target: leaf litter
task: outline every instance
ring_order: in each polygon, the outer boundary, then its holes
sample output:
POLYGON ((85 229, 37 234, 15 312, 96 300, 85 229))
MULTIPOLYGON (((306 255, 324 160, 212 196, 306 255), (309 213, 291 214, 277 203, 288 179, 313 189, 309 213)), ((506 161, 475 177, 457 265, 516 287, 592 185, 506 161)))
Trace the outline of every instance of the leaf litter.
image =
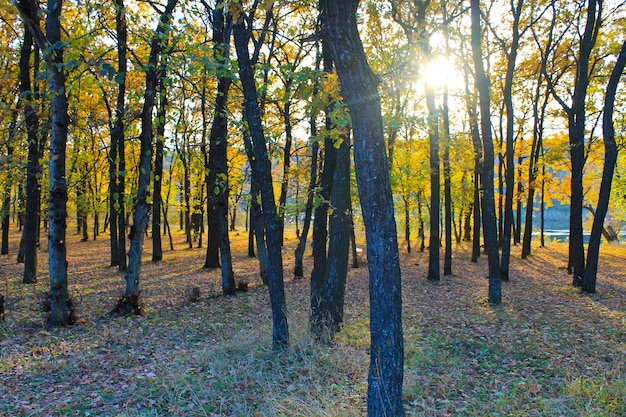
MULTIPOLYGON (((332 345, 316 345, 308 333, 309 281, 290 279, 296 238, 288 234, 283 253, 292 345, 286 352, 271 350, 271 313, 266 289, 260 281, 257 262, 246 257, 246 233, 232 234, 236 280, 248 283, 248 291, 229 298, 220 295, 220 270, 203 270, 204 249, 165 250, 163 263, 151 263, 148 243, 143 263, 141 288, 145 314, 139 317, 112 317, 107 314, 124 290, 123 274, 108 265, 108 240, 81 242, 79 236, 68 236, 69 288, 76 305, 78 324, 64 329, 46 329, 37 295, 46 291, 46 251, 39 251, 39 283, 29 286, 21 284, 21 265, 14 264, 14 255, 0 257, 7 311, 5 321, 0 324, 0 416, 365 416, 369 338, 367 266, 348 271, 344 327, 332 345)), ((529 260, 512 259, 510 282, 503 284, 503 306, 493 307, 487 303, 486 256, 472 264, 468 246, 458 245, 454 250, 453 269, 455 273, 434 283, 426 280, 427 252, 401 253, 404 298, 405 364, 404 397, 408 416, 594 416, 622 416, 626 414, 626 274, 623 264, 626 248, 620 245, 603 245, 598 282, 598 294, 582 295, 573 288, 563 267, 568 247, 552 242, 548 248, 537 248, 529 260)), ((310 273, 312 257, 305 256, 305 277, 310 273)), ((184 247, 183 234, 175 235, 177 248, 184 247)))

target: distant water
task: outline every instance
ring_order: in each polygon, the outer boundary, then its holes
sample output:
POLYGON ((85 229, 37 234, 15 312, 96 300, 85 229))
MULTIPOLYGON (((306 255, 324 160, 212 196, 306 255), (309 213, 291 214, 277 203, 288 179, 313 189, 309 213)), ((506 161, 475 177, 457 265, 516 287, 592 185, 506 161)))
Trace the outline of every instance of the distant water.
MULTIPOLYGON (((548 241, 552 240, 559 242, 569 242, 569 229, 546 229, 544 232, 545 239, 548 241)), ((584 244, 588 244, 590 235, 590 233, 583 233, 583 240, 584 244)), ((624 232, 619 232, 619 240, 624 241, 625 236, 624 232)), ((533 237, 538 239, 539 235, 539 231, 535 231, 537 232, 533 232, 533 237)))

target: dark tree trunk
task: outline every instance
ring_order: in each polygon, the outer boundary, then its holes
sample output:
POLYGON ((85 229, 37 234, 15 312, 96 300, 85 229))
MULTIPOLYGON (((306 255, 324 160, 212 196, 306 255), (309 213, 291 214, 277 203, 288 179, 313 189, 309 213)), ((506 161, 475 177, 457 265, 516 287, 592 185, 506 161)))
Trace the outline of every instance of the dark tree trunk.
POLYGON ((312 333, 319 337, 323 335, 326 317, 324 315, 323 305, 328 257, 327 247, 328 235, 328 210, 330 206, 330 198, 333 185, 333 178, 337 163, 337 150, 334 145, 332 138, 326 137, 324 143, 324 166, 321 174, 318 197, 320 201, 319 205, 315 208, 315 215, 313 221, 313 235, 312 239, 313 251, 313 269, 311 274, 310 295, 311 312, 310 321, 310 326, 312 333))
POLYGON ((445 239, 444 262, 444 275, 448 276, 453 274, 452 269, 452 234, 453 212, 451 190, 450 145, 450 126, 448 100, 448 89, 446 83, 443 100, 442 116, 443 120, 444 140, 443 160, 444 180, 444 202, 445 212, 444 216, 445 222, 445 239))
MULTIPOLYGON (((11 201, 12 186, 13 182, 11 170, 8 177, 4 186, 2 208, 2 239, 0 253, 4 255, 9 254, 9 236, 11 201)), ((7 166, 12 170, 13 161, 14 145, 17 130, 18 114, 18 109, 11 110, 11 120, 9 124, 9 132, 6 146, 7 166)), ((0 311, 0 318, 1 316, 2 311, 0 311)))
POLYGON ((152 127, 152 118, 159 78, 164 76, 165 69, 160 66, 158 61, 166 47, 172 13, 179 0, 168 0, 165 10, 160 17, 155 36, 152 40, 149 61, 146 73, 146 86, 143 106, 140 138, 141 146, 140 152, 139 173, 137 194, 130 236, 131 242, 128 257, 128 266, 126 274, 126 288, 120 311, 126 314, 141 314, 140 293, 139 289, 141 266, 141 257, 143 250, 144 236, 148 221, 150 208, 148 201, 148 191, 150 180, 152 164, 153 134, 152 127))
MULTIPOLYGON (((305 208, 305 216, 303 222, 303 229, 300 235, 298 244, 295 250, 294 273, 294 278, 299 279, 304 278, 303 264, 303 259, 309 232, 310 225, 312 217, 314 200, 318 178, 318 162, 319 146, 318 141, 311 139, 311 165, 308 189, 307 190, 307 200, 305 208)), ((310 137, 314 139, 317 135, 317 117, 319 112, 313 107, 310 117, 310 137)), ((323 55, 319 53, 319 43, 316 44, 317 52, 315 69, 318 73, 323 55)), ((313 94, 315 98, 319 93, 319 84, 317 76, 314 81, 313 94)))
POLYGON ((107 219, 110 224, 110 266, 119 266, 118 227, 117 223, 118 219, 118 192, 117 175, 118 165, 117 160, 118 156, 117 141, 111 133, 111 138, 109 152, 108 156, 109 160, 109 207, 108 209, 110 214, 105 220, 105 225, 106 227, 107 219))
POLYGON ((618 151, 615 139, 615 135, 613 121, 614 103, 618 84, 626 63, 626 41, 624 41, 607 86, 604 105, 603 122, 603 131, 605 150, 605 159, 597 206, 588 246, 587 260, 587 264, 582 284, 582 290, 589 293, 595 293, 600 245, 604 220, 608 209, 614 170, 617 160, 618 151))
POLYGON ((293 83, 293 79, 289 76, 286 81, 285 86, 285 97, 286 97, 282 114, 285 132, 285 143, 283 161, 283 169, 279 199, 278 205, 279 209, 281 242, 284 242, 285 214, 285 209, 287 198, 290 175, 291 157, 291 151, 293 139, 291 116, 291 103, 289 97, 293 83))
MULTIPOLYGON (((429 241, 429 262, 427 279, 433 281, 438 281, 440 277, 440 230, 439 226, 440 214, 440 168, 439 145, 440 138, 439 131, 439 113, 436 107, 434 90, 430 87, 426 88, 426 99, 428 110, 428 125, 430 149, 430 183, 431 193, 430 216, 429 241)), ((424 54, 428 57, 431 55, 429 50, 424 54)))
POLYGON ((349 212, 350 218, 349 217, 350 224, 350 238, 352 254, 352 268, 359 268, 358 253, 357 247, 355 230, 354 221, 354 217, 352 203, 352 199, 351 197, 349 202, 350 206, 349 212))
POLYGON ((410 214, 411 210, 409 199, 406 195, 402 197, 404 206, 405 228, 405 241, 407 245, 407 253, 411 253, 411 223, 410 214))
POLYGON ((233 23, 233 32, 239 67, 239 73, 243 89, 245 114, 250 134, 248 147, 253 150, 255 158, 251 161, 252 171, 260 189, 269 264, 268 265, 268 275, 270 299, 272 308, 273 330, 273 344, 277 349, 289 345, 289 337, 284 286, 279 220, 275 202, 271 170, 266 141, 263 130, 258 102, 258 96, 248 49, 249 38, 247 31, 251 28, 244 25, 245 16, 242 9, 237 21, 233 23))
POLYGON ((156 138, 153 189, 152 216, 152 262, 160 262, 163 258, 161 234, 162 181, 164 152, 166 111, 168 102, 167 93, 162 78, 159 82, 159 90, 158 92, 159 98, 156 121, 156 138))
MULTIPOLYGON (((538 166, 539 160, 543 146, 543 127, 547 105, 548 105, 549 91, 546 89, 541 108, 539 108, 539 99, 543 69, 537 83, 533 110, 534 125, 533 128, 533 139, 529 161, 528 194, 527 198, 523 237, 521 258, 526 259, 531 253, 531 248, 533 225, 533 213, 536 189, 536 183, 538 175, 538 166)), ((546 58, 544 57, 541 64, 542 68, 545 68, 546 62, 546 58)))
POLYGON ((601 20, 602 1, 589 0, 587 11, 587 20, 583 36, 580 41, 580 46, 573 97, 572 107, 568 112, 571 164, 570 238, 569 247, 569 263, 573 277, 573 286, 578 287, 583 286, 583 279, 585 268, 585 257, 583 237, 583 203, 584 199, 583 180, 585 160, 585 145, 586 99, 589 82, 590 55, 595 44, 601 20))
POLYGON ((422 198, 422 192, 420 191, 417 198, 418 218, 418 237, 420 241, 420 252, 424 252, 425 248, 425 227, 422 210, 423 205, 422 198))
MULTIPOLYGON (((233 294, 236 290, 233 270, 228 231, 228 199, 229 191, 228 177, 227 142, 228 129, 227 108, 228 93, 231 83, 230 76, 220 76, 218 81, 215 107, 209 140, 209 146, 207 185, 208 238, 205 268, 217 267, 221 264, 218 259, 213 259, 215 252, 213 246, 217 246, 221 258, 222 276, 222 290, 224 294, 233 294)), ((223 7, 216 7, 213 12, 213 29, 214 57, 224 70, 228 63, 231 21, 230 16, 224 14, 223 7)))
POLYGON ((405 416, 402 402, 403 362, 404 355, 401 304, 401 279, 396 226, 383 131, 379 96, 377 90, 377 80, 368 65, 358 32, 356 17, 358 0, 340 2, 321 0, 322 20, 325 35, 328 41, 341 83, 341 91, 351 114, 354 132, 354 153, 356 174, 366 231, 367 249, 370 277, 370 325, 371 343, 367 407, 369 416, 405 416))
MULTIPOLYGON (((30 62, 33 46, 33 35, 30 30, 24 30, 24 39, 20 53, 20 88, 21 100, 24 100, 23 109, 27 134, 28 150, 28 156, 26 180, 26 199, 24 221, 20 246, 20 254, 24 263, 23 283, 28 284, 37 282, 37 253, 40 216, 40 195, 41 191, 39 180, 42 170, 39 162, 40 154, 40 146, 38 134, 39 118, 33 102, 37 97, 36 80, 31 80, 30 73, 31 66, 30 62)), ((28 15, 27 19, 31 19, 33 24, 39 27, 39 20, 37 6, 30 1, 25 0, 20 2, 20 6, 28 15)), ((38 65, 39 50, 35 48, 35 64, 38 65)), ((37 66, 33 70, 37 75, 37 66)))
POLYGON ((44 36, 37 22, 29 12, 37 11, 37 7, 31 3, 27 7, 22 7, 26 2, 19 4, 19 11, 33 36, 40 50, 45 51, 44 58, 46 64, 51 102, 51 130, 49 160, 49 197, 48 260, 50 280, 50 310, 49 325, 54 326, 64 326, 72 323, 70 307, 71 303, 68 291, 66 249, 66 228, 68 192, 65 173, 66 149, 69 122, 67 97, 65 91, 65 79, 63 55, 64 45, 61 40, 61 18, 62 0, 49 0, 47 5, 46 24, 46 35, 44 36))
MULTIPOLYGON (((312 238, 313 254, 313 269, 311 274, 310 297, 311 314, 310 319, 310 328, 315 337, 322 338, 328 318, 325 314, 324 307, 324 295, 328 257, 327 247, 328 237, 328 214, 332 189, 334 184, 333 180, 337 164, 337 150, 334 139, 329 135, 324 138, 324 150, 323 167, 320 177, 318 197, 319 203, 315 208, 313 223, 313 234, 312 238)), ((332 72, 333 64, 328 45, 323 40, 322 45, 322 51, 325 73, 332 72)), ((326 113, 325 124, 329 133, 333 128, 330 116, 334 106, 330 105, 325 109, 326 113)))
MULTIPOLYGON (((298 244, 295 250, 295 255, 294 278, 304 278, 303 261, 313 210, 313 203, 315 194, 315 190, 317 182, 317 170, 319 146, 317 141, 312 141, 311 148, 311 167, 308 191, 307 194, 307 201, 305 209, 305 215, 303 223, 303 227, 298 244)), ((311 137, 317 135, 315 124, 314 116, 311 117, 311 137)))
POLYGON ((481 253, 481 248, 480 250, 482 216, 481 215, 481 197, 482 179, 481 175, 482 169, 483 152, 482 150, 483 146, 479 130, 478 115, 476 109, 473 105, 470 111, 471 135, 474 148, 474 175, 473 222, 472 249, 472 254, 471 261, 477 263, 481 253))
MULTIPOLYGON (((260 274, 263 284, 269 285, 269 264, 268 253, 265 238, 265 224, 261 207, 258 200, 259 194, 259 187, 254 175, 251 180, 251 201, 250 218, 251 224, 250 229, 252 245, 252 253, 249 252, 249 256, 255 256, 254 251, 254 243, 256 242, 258 256, 259 262, 260 274)), ((251 149, 249 155, 253 155, 251 149)))
POLYGON ((503 91, 503 98, 506 111, 506 137, 505 141, 506 147, 506 189, 504 215, 504 228, 501 237, 502 252, 500 266, 500 279, 504 281, 509 281, 509 272, 512 230, 513 222, 513 204, 515 181, 514 156, 514 112, 512 88, 517 55, 520 37, 519 22, 523 5, 523 0, 518 0, 515 6, 511 3, 513 17, 511 45, 507 55, 507 65, 505 77, 505 83, 503 91))
POLYGON ((126 246, 125 192, 125 147, 124 118, 126 110, 125 103, 127 64, 127 28, 124 0, 115 0, 118 65, 118 74, 122 74, 118 78, 118 90, 116 106, 116 116, 113 130, 111 134, 112 147, 114 142, 117 149, 117 169, 116 194, 114 194, 112 203, 115 209, 111 211, 111 240, 116 239, 117 260, 114 264, 118 266, 119 271, 125 271, 127 267, 126 246), (117 228, 116 233, 113 233, 113 227, 117 228), (116 217, 115 221, 112 219, 116 217))
POLYGON ((523 173, 522 169, 523 157, 519 156, 517 160, 517 187, 516 202, 517 204, 515 221, 513 227, 513 244, 517 245, 521 243, 522 213, 523 211, 522 198, 521 198, 524 191, 524 185, 522 182, 522 177, 523 173))
POLYGON ((471 0, 472 50, 479 94, 481 129, 483 145, 483 160, 482 183, 483 187, 482 212, 485 249, 488 257, 489 271, 489 292, 488 299, 490 304, 495 305, 501 304, 501 291, 500 268, 497 231, 496 223, 494 185, 494 153, 490 117, 490 103, 489 82, 484 69, 482 53, 480 19, 479 0, 471 0))
POLYGON ((330 198, 333 211, 329 219, 329 234, 328 257, 326 264, 325 278, 322 287, 322 296, 319 307, 321 323, 319 321, 315 322, 316 327, 314 331, 317 337, 321 340, 330 341, 340 329, 343 321, 346 279, 347 275, 350 237, 350 139, 346 134, 336 154, 336 166, 333 181, 333 185, 330 198))

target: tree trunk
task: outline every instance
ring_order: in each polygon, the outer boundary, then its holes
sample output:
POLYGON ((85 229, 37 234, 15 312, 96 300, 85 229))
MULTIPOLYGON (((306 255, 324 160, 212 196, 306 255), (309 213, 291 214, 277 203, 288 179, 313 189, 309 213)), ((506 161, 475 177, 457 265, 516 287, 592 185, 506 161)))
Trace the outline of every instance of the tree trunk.
POLYGON ((519 22, 523 5, 523 0, 517 0, 517 5, 511 5, 513 17, 511 45, 507 55, 507 64, 503 94, 503 98, 506 111, 506 137, 505 141, 506 145, 506 188, 504 218, 504 228, 501 241, 502 250, 500 266, 500 279, 504 281, 509 281, 509 272, 512 230, 513 222, 513 204, 515 181, 514 158, 514 143, 515 139, 514 134, 514 112, 512 88, 517 55, 520 37, 519 22))
MULTIPOLYGON (((430 149, 430 186, 431 192, 429 246, 429 262, 427 279, 433 281, 438 281, 440 278, 440 229, 439 225, 440 215, 440 168, 439 145, 440 138, 439 131, 439 113, 436 107, 434 91, 430 85, 426 89, 426 99, 428 111, 428 125, 430 149)), ((426 60, 431 56, 430 50, 424 46, 426 60)))
POLYGON ((69 120, 68 113, 68 103, 65 91, 65 79, 63 55, 64 47, 61 38, 61 18, 62 0, 49 0, 47 7, 46 24, 46 37, 40 31, 39 26, 35 27, 32 19, 28 18, 32 26, 28 26, 40 49, 46 51, 44 58, 46 63, 51 101, 51 130, 49 160, 49 201, 48 258, 50 281, 50 310, 49 325, 54 326, 65 326, 71 323, 73 319, 70 309, 71 302, 68 291, 66 249, 66 228, 68 192, 65 169, 69 120))
POLYGON ((483 160, 482 183, 483 187, 482 212, 485 249, 488 257, 489 271, 489 290, 488 299, 490 304, 497 305, 501 303, 501 289, 499 256, 495 209, 494 176, 494 153, 490 117, 490 103, 489 82, 484 69, 482 53, 480 19, 479 0, 471 0, 472 47, 479 97, 481 121, 480 125, 483 144, 483 160))
POLYGON ((355 230, 353 208, 352 203, 352 199, 351 197, 349 202, 350 206, 349 212, 350 218, 349 217, 350 224, 350 238, 352 254, 352 268, 359 268, 358 253, 357 247, 355 230))
MULTIPOLYGON (((311 146, 311 167, 308 191, 307 194, 307 201, 305 209, 305 215, 303 223, 303 227, 298 244, 295 251, 294 274, 294 278, 304 278, 303 261, 313 210, 313 203, 317 181, 317 170, 319 146, 318 142, 313 139, 311 146)), ((315 117, 311 116, 311 138, 317 135, 315 124, 315 117)))
POLYGON ((2 213, 2 238, 0 254, 4 255, 9 254, 9 237, 10 217, 12 185, 13 184, 12 175, 12 171, 14 147, 13 145, 16 139, 18 116, 18 109, 16 108, 11 111, 11 119, 9 125, 8 139, 6 145, 6 151, 8 171, 9 173, 3 192, 2 213))
POLYGON ((445 222, 445 240, 444 263, 444 275, 449 276, 453 274, 452 269, 452 234, 453 212, 451 190, 450 145, 451 143, 448 99, 448 88, 446 83, 444 92, 442 113, 444 136, 443 164, 444 176, 444 202, 445 212, 444 216, 445 222))
POLYGON ((358 32, 356 17, 358 0, 337 2, 326 0, 320 0, 323 26, 339 76, 342 94, 349 108, 354 130, 354 153, 356 174, 366 231, 367 249, 370 277, 370 327, 371 341, 367 407, 369 416, 405 416, 402 401, 403 361, 404 356, 401 305, 401 278, 396 227, 388 167, 386 156, 379 95, 377 89, 377 80, 368 65, 358 32))
MULTIPOLYGON (((271 169, 258 103, 258 97, 248 49, 248 36, 247 29, 244 25, 244 18, 243 9, 240 14, 237 21, 233 23, 233 31, 239 67, 239 73, 243 89, 244 99, 245 116, 250 134, 248 147, 253 150, 255 158, 251 162, 253 174, 260 188, 262 209, 265 223, 265 234, 267 243, 269 292, 272 309, 273 329, 273 345, 277 348, 283 348, 289 344, 289 337, 284 285, 279 220, 275 202, 271 169)), ((242 7, 239 3, 238 7, 242 7)))
POLYGON ((350 138, 346 134, 336 154, 336 166, 333 181, 333 185, 330 198, 333 209, 329 219, 329 235, 328 256, 324 282, 322 288, 322 296, 320 308, 322 323, 321 327, 318 322, 316 335, 322 340, 331 341, 336 333, 340 330, 343 320, 346 279, 347 275, 350 238, 350 158, 350 138))
POLYGON ((589 82, 589 59, 596 40, 598 30, 601 23, 601 17, 602 3, 595 0, 588 0, 587 19, 585 30, 580 42, 580 49, 571 111, 568 112, 571 162, 571 185, 569 263, 573 277, 573 286, 582 287, 585 267, 583 232, 583 204, 584 200, 583 179, 585 159, 585 143, 586 99, 589 82))
POLYGON ((605 159, 597 206, 588 246, 587 260, 587 264, 582 284, 582 290, 589 293, 595 293, 600 243, 604 221, 609 205, 612 182, 615 167, 617 160, 618 151, 615 139, 615 135, 613 121, 614 103, 618 84, 626 63, 626 41, 623 41, 622 47, 611 75, 607 86, 604 105, 603 120, 603 131, 605 150, 605 159))
MULTIPOLYGON (((319 204, 315 207, 312 242, 313 250, 313 269, 311 274, 310 297, 311 314, 310 319, 310 329, 315 336, 322 339, 325 331, 326 323, 329 319, 324 310, 324 295, 328 257, 327 247, 328 237, 328 215, 332 190, 334 183, 333 179, 337 165, 337 150, 334 139, 328 135, 324 138, 324 149, 323 168, 321 173, 318 196, 319 204)), ((322 45, 322 51, 325 73, 332 73, 333 63, 328 46, 323 40, 322 45)), ((325 121, 327 131, 330 132, 333 128, 330 115, 335 106, 330 104, 325 110, 326 114, 325 121)))
POLYGON ((290 176, 291 156, 291 151, 293 140, 291 116, 291 104, 289 96, 293 82, 292 76, 288 76, 285 85, 285 101, 282 115, 285 132, 285 145, 283 155, 283 168, 278 206, 279 210, 281 242, 284 242, 285 212, 288 190, 290 176))
MULTIPOLYGON (((252 246, 251 247, 253 251, 254 247, 254 243, 256 242, 260 272, 260 276, 264 285, 269 285, 269 262, 266 242, 265 239, 265 225, 261 208, 258 198, 259 198, 259 186, 253 175, 251 182, 251 206, 250 217, 251 225, 250 229, 252 246)), ((248 256, 254 256, 254 250, 250 255, 250 251, 248 256)))
MULTIPOLYGON (((221 258, 222 276, 222 290, 224 294, 232 294, 236 291, 235 284, 228 231, 228 199, 229 191, 228 177, 227 142, 228 129, 227 108, 228 93, 231 83, 231 78, 227 76, 221 76, 218 80, 215 108, 209 139, 209 148, 207 186, 207 209, 209 221, 207 250, 205 267, 219 267, 220 261, 212 258, 216 255, 213 246, 217 246, 221 258)), ((229 52, 231 19, 229 15, 225 16, 223 7, 216 7, 213 12, 213 29, 214 57, 223 69, 228 65, 227 59, 229 52)))
POLYGON ((405 228, 405 241, 407 245, 407 253, 411 253, 411 224, 410 215, 411 209, 409 199, 406 195, 403 195, 402 198, 404 206, 405 228))
POLYGON ((141 144, 137 195, 130 236, 131 242, 128 257, 128 266, 126 276, 126 287, 124 297, 120 307, 121 313, 141 314, 140 295, 140 288, 141 256, 143 251, 144 235, 148 221, 149 214, 148 191, 150 181, 153 141, 152 118, 159 78, 164 76, 165 69, 157 63, 167 44, 167 34, 170 28, 171 17, 178 0, 168 0, 165 10, 160 17, 155 37, 152 39, 150 55, 146 73, 146 85, 142 115, 140 139, 141 144))
MULTIPOLYGON (((24 118, 27 132, 28 150, 28 156, 26 180, 26 207, 20 245, 20 251, 24 265, 23 283, 28 284, 37 282, 37 243, 38 227, 40 219, 40 186, 39 179, 42 169, 39 162, 40 155, 39 148, 40 144, 38 135, 39 119, 37 112, 33 104, 37 93, 36 89, 37 81, 30 78, 30 59, 33 47, 33 35, 29 29, 25 29, 23 42, 20 53, 20 86, 21 102, 23 99, 24 118)), ((29 1, 25 0, 20 2, 20 6, 28 15, 27 19, 31 19, 34 25, 39 26, 39 20, 37 6, 29 1)), ((35 60, 38 65, 39 49, 35 48, 35 60)), ((38 67, 34 67, 35 75, 38 67)))
POLYGON ((159 82, 158 94, 159 98, 156 121, 156 147, 154 167, 153 193, 152 212, 152 262, 160 262, 163 258, 161 234, 162 179, 163 173, 164 144, 165 140, 165 125, 167 105, 168 103, 167 93, 162 78, 159 82))

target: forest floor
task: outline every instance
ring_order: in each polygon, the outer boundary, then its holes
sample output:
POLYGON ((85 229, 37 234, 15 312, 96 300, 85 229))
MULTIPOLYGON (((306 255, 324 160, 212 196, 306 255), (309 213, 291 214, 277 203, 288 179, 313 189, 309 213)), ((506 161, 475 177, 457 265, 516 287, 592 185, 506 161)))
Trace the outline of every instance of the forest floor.
MULTIPOLYGON (((259 281, 257 261, 246 256, 247 234, 241 230, 232 234, 236 280, 250 283, 247 292, 228 297, 220 296, 220 270, 201 270, 206 250, 185 248, 182 232, 175 235, 175 251, 165 251, 162 263, 151 263, 151 240, 146 238, 141 287, 145 314, 139 317, 112 317, 107 315, 124 289, 123 275, 109 265, 108 235, 83 243, 76 234, 68 235, 69 284, 78 320, 74 327, 47 329, 40 301, 47 288, 47 253, 40 251, 39 284, 21 285, 22 266, 14 263, 18 236, 13 232, 11 254, 0 257, 0 292, 6 296, 6 318, 0 325, 0 416, 365 416, 368 358, 368 266, 349 270, 344 327, 331 346, 313 343, 308 332, 309 280, 292 280, 294 236, 290 234, 284 249, 285 284, 290 322, 291 347, 278 353, 271 349, 271 318, 267 290, 259 281), (191 302, 193 287, 200 288, 200 301, 191 302)), ((510 282, 503 284, 503 305, 495 308, 487 304, 486 256, 472 264, 468 244, 454 247, 453 276, 443 277, 437 284, 426 280, 428 253, 401 251, 404 302, 405 362, 404 396, 407 416, 626 416, 626 245, 603 245, 597 295, 582 295, 572 287, 566 269, 566 244, 550 243, 547 248, 535 247, 532 258, 519 260, 519 248, 514 248, 510 282)), ((305 276, 311 273, 311 256, 305 258, 305 276)))

